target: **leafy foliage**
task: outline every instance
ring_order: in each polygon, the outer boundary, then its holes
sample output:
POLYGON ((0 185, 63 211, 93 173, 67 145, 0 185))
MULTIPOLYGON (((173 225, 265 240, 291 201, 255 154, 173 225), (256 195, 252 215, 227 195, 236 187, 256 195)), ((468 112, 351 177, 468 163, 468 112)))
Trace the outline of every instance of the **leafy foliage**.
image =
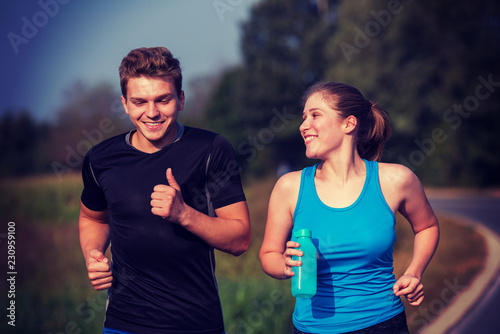
POLYGON ((242 51, 245 59, 242 66, 225 73, 207 105, 206 114, 209 126, 227 136, 240 154, 247 175, 267 174, 283 162, 296 169, 310 163, 304 158, 303 147, 298 131, 301 110, 300 97, 309 84, 321 80, 345 82, 359 88, 367 98, 384 106, 390 112, 393 128, 393 136, 386 149, 384 160, 404 164, 413 169, 427 185, 487 186, 500 184, 498 151, 500 143, 496 130, 500 125, 499 65, 497 60, 500 55, 500 4, 490 0, 471 2, 439 1, 349 1, 263 0, 253 8, 249 20, 243 24, 242 51), (274 109, 286 108, 298 117, 264 144, 254 141, 253 151, 244 145, 270 127, 274 109))
POLYGON ((483 186, 500 183, 500 179, 495 171, 500 167, 500 161, 491 153, 499 150, 500 146, 494 130, 500 125, 500 118, 497 112, 500 106, 500 74, 497 60, 500 53, 500 6, 492 1, 483 0, 478 2, 430 1, 376 1, 341 2, 337 34, 331 38, 328 49, 330 65, 325 77, 328 80, 342 81, 356 86, 370 99, 380 103, 391 113, 394 135, 387 148, 386 160, 405 164, 411 168, 426 182, 434 185, 483 186), (489 92, 484 81, 496 82, 489 92))
MULTIPOLYGON (((320 80, 345 82, 359 88, 367 98, 382 105, 390 113, 394 134, 386 148, 383 160, 404 164, 413 169, 425 184, 437 186, 498 186, 500 182, 499 136, 500 110, 500 4, 492 0, 480 0, 472 2, 430 1, 262 0, 252 8, 249 19, 241 25, 243 64, 195 81, 180 120, 187 125, 206 127, 227 137, 235 147, 246 177, 253 178, 300 168, 313 163, 305 158, 303 143, 298 131, 301 120, 301 96, 308 85, 320 80)), ((0 165, 0 176, 17 176, 35 173, 54 172, 60 176, 79 169, 83 156, 92 145, 130 127, 120 105, 119 95, 107 84, 92 86, 78 83, 69 89, 53 122, 38 122, 26 111, 5 111, 0 119, 0 146, 4 155, 0 165)))
POLYGON ((259 2, 252 10, 250 19, 242 25, 242 49, 244 61, 242 66, 225 73, 207 106, 207 122, 211 128, 225 135, 234 144, 247 174, 261 176, 274 170, 282 163, 296 167, 305 164, 302 144, 298 132, 301 116, 300 97, 306 87, 321 78, 326 68, 326 59, 322 56, 325 44, 334 26, 331 19, 332 9, 319 7, 315 2, 305 0, 295 1, 272 0, 259 2), (286 120, 277 115, 286 115, 286 120))
POLYGON ((92 146, 112 136, 123 132, 130 128, 128 117, 124 111, 118 94, 107 84, 99 84, 91 87, 78 81, 66 91, 62 106, 57 111, 53 121, 38 122, 28 111, 14 111, 6 112, 0 119, 0 146, 4 157, 0 162, 0 173, 2 177, 54 172, 60 179, 68 173, 78 171, 86 153, 92 146))
POLYGON ((0 149, 2 153, 2 158, 0 162, 0 175, 21 175, 33 172, 43 172, 47 170, 48 161, 44 153, 45 146, 42 144, 48 137, 48 128, 47 124, 37 124, 36 122, 27 111, 21 111, 17 113, 10 111, 4 114, 0 121, 0 149))

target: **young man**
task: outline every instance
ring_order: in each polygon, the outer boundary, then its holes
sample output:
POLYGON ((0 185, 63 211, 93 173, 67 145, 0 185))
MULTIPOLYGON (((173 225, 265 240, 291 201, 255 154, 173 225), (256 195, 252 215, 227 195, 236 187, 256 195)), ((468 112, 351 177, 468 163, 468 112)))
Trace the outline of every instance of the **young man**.
POLYGON ((135 128, 129 133, 114 137, 95 146, 87 153, 82 170, 84 184, 79 222, 81 247, 85 258, 89 277, 96 291, 109 288, 104 333, 193 333, 220 334, 225 332, 215 276, 214 248, 238 256, 248 249, 250 237, 249 215, 232 146, 221 136, 210 132, 177 124, 178 113, 184 106, 181 71, 178 60, 164 47, 134 49, 123 60, 119 69, 123 105, 135 128), (104 254, 111 242, 112 264, 104 254))

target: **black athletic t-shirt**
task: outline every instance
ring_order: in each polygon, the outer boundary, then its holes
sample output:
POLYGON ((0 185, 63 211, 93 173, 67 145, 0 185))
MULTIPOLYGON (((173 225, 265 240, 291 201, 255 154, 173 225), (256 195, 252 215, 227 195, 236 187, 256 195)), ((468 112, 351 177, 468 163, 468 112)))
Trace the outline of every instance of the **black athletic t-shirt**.
POLYGON ((179 225, 152 214, 150 202, 153 189, 157 184, 168 184, 165 171, 170 167, 180 187, 185 203, 203 213, 213 215, 212 210, 245 200, 233 148, 227 140, 213 132, 180 126, 177 140, 156 153, 149 154, 138 150, 128 143, 129 134, 123 134, 102 142, 91 149, 85 158, 82 172, 84 184, 81 200, 86 207, 95 211, 109 210, 111 247, 114 283, 109 292, 109 300, 104 326, 136 333, 221 333, 224 328, 221 308, 215 275, 214 249, 202 240, 179 225))

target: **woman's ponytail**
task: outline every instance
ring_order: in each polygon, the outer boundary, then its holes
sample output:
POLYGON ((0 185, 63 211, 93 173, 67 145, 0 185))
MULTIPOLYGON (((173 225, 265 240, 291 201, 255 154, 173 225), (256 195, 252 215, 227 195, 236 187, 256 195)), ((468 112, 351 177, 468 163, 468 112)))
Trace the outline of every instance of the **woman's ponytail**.
POLYGON ((381 107, 377 104, 367 100, 368 113, 366 119, 366 125, 359 128, 361 128, 358 134, 357 145, 358 152, 362 158, 369 160, 380 160, 385 144, 388 140, 391 134, 391 130, 388 113, 381 107))

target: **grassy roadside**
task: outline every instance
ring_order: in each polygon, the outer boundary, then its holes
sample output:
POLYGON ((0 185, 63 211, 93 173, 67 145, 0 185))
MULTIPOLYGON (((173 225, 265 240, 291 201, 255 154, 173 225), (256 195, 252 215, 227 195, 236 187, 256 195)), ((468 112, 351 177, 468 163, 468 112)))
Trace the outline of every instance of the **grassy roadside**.
MULTIPOLYGON (((59 182, 55 177, 49 176, 0 181, 0 254, 7 254, 5 236, 8 221, 16 222, 16 264, 18 274, 16 278, 16 327, 24 333, 97 333, 101 330, 105 303, 105 292, 97 293, 91 288, 79 248, 77 222, 81 184, 80 175, 65 175, 63 182, 59 182)), ((217 273, 225 320, 228 333, 289 333, 294 300, 289 293, 289 282, 271 279, 262 273, 257 255, 262 240, 269 196, 275 180, 248 182, 245 190, 251 212, 253 233, 250 249, 238 258, 217 252, 217 273)), ((423 283, 426 289, 426 299, 421 307, 406 306, 409 325, 413 332, 427 324, 440 313, 480 270, 485 252, 481 237, 471 228, 457 224, 443 217, 439 217, 442 231, 441 243, 435 256, 424 276, 423 283)), ((407 222, 398 216, 397 225, 397 242, 395 248, 395 272, 397 276, 404 271, 411 258, 412 248, 412 230, 407 222)), ((1 261, 2 270, 0 275, 2 294, 8 289, 5 285, 6 261, 1 261)), ((0 332, 5 333, 13 332, 4 319, 0 325, 0 332)), ((6 298, 1 298, 0 309, 6 310, 6 298)))
MULTIPOLYGON (((419 307, 410 306, 404 299, 408 323, 411 332, 413 333, 424 327, 437 317, 472 280, 480 271, 484 262, 486 251, 483 239, 472 227, 458 224, 444 216, 438 216, 441 233, 440 244, 431 262, 425 272, 422 281, 425 291, 425 299, 419 307)), ((411 230, 407 222, 399 216, 397 230, 398 240, 396 244, 394 256, 396 277, 402 274, 411 260, 413 243, 411 230)))

